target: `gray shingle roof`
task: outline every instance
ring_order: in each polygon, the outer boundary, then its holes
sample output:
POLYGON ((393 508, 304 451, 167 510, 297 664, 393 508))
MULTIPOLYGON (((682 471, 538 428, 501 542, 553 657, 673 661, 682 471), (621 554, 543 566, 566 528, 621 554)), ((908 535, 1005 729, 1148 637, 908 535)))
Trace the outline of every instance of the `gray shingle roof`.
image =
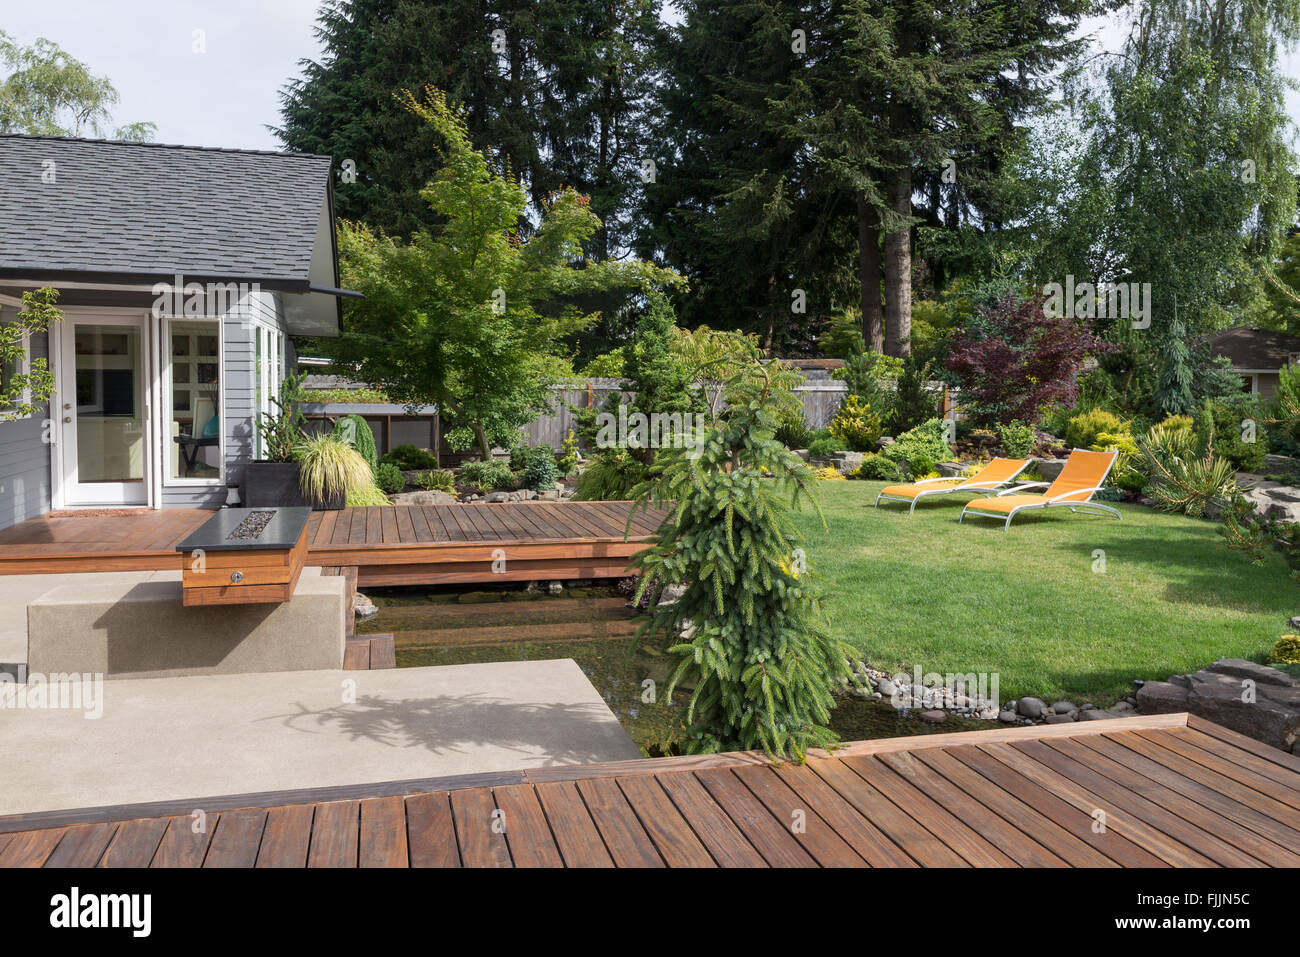
POLYGON ((178 272, 196 281, 222 278, 257 280, 277 288, 305 287, 322 207, 330 195, 331 159, 319 156, 0 134, 0 276, 71 277, 78 273, 167 278, 178 272), (55 182, 42 182, 42 172, 52 168, 55 182))
POLYGON ((1217 332, 1210 340, 1213 353, 1217 356, 1228 356, 1234 369, 1267 370, 1280 369, 1289 363, 1291 355, 1300 353, 1300 337, 1252 326, 1240 326, 1217 332))

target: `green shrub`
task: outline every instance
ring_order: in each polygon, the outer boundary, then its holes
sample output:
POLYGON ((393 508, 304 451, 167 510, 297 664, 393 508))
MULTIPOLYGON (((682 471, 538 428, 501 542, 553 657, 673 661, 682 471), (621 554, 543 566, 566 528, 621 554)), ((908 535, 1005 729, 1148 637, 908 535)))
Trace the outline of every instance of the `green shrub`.
POLYGON ((1006 424, 998 424, 996 428, 1003 451, 1010 458, 1026 458, 1031 454, 1036 440, 1034 428, 1023 424, 1018 419, 1006 424))
POLYGON ((583 501, 621 501, 630 499, 632 491, 643 481, 648 472, 648 467, 632 456, 624 452, 617 455, 602 455, 591 460, 578 477, 574 487, 573 499, 583 501))
POLYGON ((883 429, 881 416, 873 410, 870 403, 851 393, 844 398, 829 427, 829 432, 846 444, 849 449, 859 452, 871 451, 881 436, 883 429))
POLYGON ((458 454, 466 452, 474 446, 476 438, 472 429, 467 426, 460 426, 448 430, 442 437, 449 449, 458 454))
POLYGON ((899 464, 880 454, 867 454, 854 474, 857 478, 869 480, 897 481, 900 477, 899 464))
POLYGON ((951 459, 953 453, 946 440, 947 428, 945 420, 934 418, 898 436, 893 444, 885 446, 881 451, 882 455, 897 463, 910 463, 917 455, 925 455, 933 462, 945 461, 951 459))
POLYGON ((1268 442, 1263 432, 1264 412, 1257 401, 1247 396, 1213 400, 1209 404, 1214 430, 1215 451, 1232 460, 1237 470, 1255 473, 1263 471, 1268 442))
POLYGON ((1300 635, 1291 634, 1282 636, 1275 644, 1267 659, 1267 663, 1291 665, 1300 664, 1300 635))
POLYGON ((392 463, 383 463, 378 466, 375 476, 375 484, 384 492, 388 494, 395 494, 402 491, 405 486, 405 479, 400 469, 392 463))
POLYGON ((392 505, 383 491, 373 483, 347 492, 346 505, 352 507, 387 506, 392 505))
POLYGON ((522 471, 526 468, 528 463, 530 450, 527 445, 522 444, 511 447, 509 464, 510 468, 513 472, 518 472, 522 471))
POLYGON ((567 477, 575 472, 579 459, 579 444, 573 429, 570 429, 567 436, 563 441, 561 450, 555 461, 561 477, 567 477))
POLYGON ((492 461, 466 462, 460 469, 460 483, 474 487, 481 493, 496 489, 505 489, 513 487, 515 478, 508 464, 504 462, 492 461))
POLYGON ((536 491, 555 489, 559 473, 553 450, 547 445, 540 445, 530 450, 526 467, 522 477, 522 487, 536 491))
POLYGON ((1104 433, 1112 435, 1130 434, 1129 424, 1113 413, 1099 408, 1095 408, 1089 411, 1070 418, 1065 426, 1063 439, 1074 448, 1083 449, 1091 449, 1098 444, 1098 437, 1104 433))
POLYGON ((807 425, 801 413, 797 413, 783 419, 775 434, 775 438, 791 449, 805 449, 815 434, 807 425))
POLYGON ((1134 468, 1149 479, 1144 491, 1164 510, 1178 512, 1194 517, 1203 517, 1207 505, 1216 500, 1230 500, 1236 492, 1235 469, 1232 461, 1212 449, 1213 427, 1209 427, 1207 436, 1198 436, 1179 424, 1171 426, 1162 423, 1154 426, 1136 443, 1136 454, 1133 460, 1134 468))
POLYGON ((415 483, 420 489, 442 491, 451 495, 455 494, 454 474, 448 470, 435 469, 420 472, 416 477, 415 483))
POLYGON ((427 451, 410 444, 404 444, 395 447, 379 459, 379 463, 389 463, 395 465, 399 470, 408 471, 437 468, 438 464, 437 459, 427 451))
POLYGON ((840 438, 827 434, 813 436, 807 446, 810 459, 818 459, 827 458, 837 452, 846 451, 846 445, 840 438))
POLYGON ((935 462, 930 456, 924 453, 917 453, 908 463, 912 477, 918 480, 928 476, 935 471, 935 462))
POLYGON ((364 418, 355 414, 341 416, 336 425, 334 431, 335 436, 353 447, 366 461, 373 475, 377 475, 377 461, 376 444, 372 430, 364 418))
POLYGON ((301 490, 308 503, 315 507, 321 507, 373 484, 373 475, 363 457, 349 444, 328 433, 304 439, 298 446, 295 454, 300 466, 299 482, 301 490))

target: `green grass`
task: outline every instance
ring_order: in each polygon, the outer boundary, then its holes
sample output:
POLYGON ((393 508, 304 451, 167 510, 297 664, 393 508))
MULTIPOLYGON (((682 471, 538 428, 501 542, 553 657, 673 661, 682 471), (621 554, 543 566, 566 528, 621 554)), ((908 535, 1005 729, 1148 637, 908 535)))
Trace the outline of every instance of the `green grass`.
POLYGON ((809 509, 797 516, 811 569, 829 591, 828 609, 834 633, 853 644, 869 664, 891 670, 919 665, 928 673, 998 673, 1002 700, 1026 694, 1107 704, 1132 692, 1132 679, 1165 680, 1172 674, 1192 672, 1225 655, 1261 661, 1300 607, 1300 591, 1277 554, 1259 568, 1224 544, 1213 523, 1121 504, 1124 521, 1062 510, 1017 517, 1007 533, 999 520, 969 518, 958 526, 963 496, 939 497, 920 504, 911 520, 902 504, 871 508, 882 482, 821 482, 825 530, 809 509), (1096 549, 1105 552, 1105 573, 1093 572, 1096 549))

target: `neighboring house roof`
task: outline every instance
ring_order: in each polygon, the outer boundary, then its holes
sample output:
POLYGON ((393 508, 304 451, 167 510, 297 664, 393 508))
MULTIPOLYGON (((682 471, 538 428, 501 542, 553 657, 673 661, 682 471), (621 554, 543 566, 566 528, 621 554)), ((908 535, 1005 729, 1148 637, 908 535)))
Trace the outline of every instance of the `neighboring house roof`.
POLYGON ((1284 333, 1252 326, 1240 326, 1218 332, 1209 339, 1215 356, 1226 356, 1231 362, 1234 370, 1247 371, 1269 371, 1278 370, 1289 364, 1293 355, 1300 354, 1300 337, 1284 333))
POLYGON ((311 328, 325 320, 325 306, 333 314, 332 331, 337 332, 338 303, 330 293, 338 284, 330 157, 323 156, 7 134, 0 135, 0 277, 50 282, 155 283, 183 275, 185 282, 246 282, 286 294, 286 316, 299 319, 303 334, 330 334, 330 328, 311 328))

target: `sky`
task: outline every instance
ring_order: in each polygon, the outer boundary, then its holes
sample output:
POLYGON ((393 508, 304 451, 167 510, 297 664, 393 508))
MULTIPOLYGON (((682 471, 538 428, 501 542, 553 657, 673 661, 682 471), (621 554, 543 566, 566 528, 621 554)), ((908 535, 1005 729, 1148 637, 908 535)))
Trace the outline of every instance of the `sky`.
MULTIPOLYGON (((274 150, 282 147, 268 127, 279 123, 279 93, 287 81, 299 75, 299 60, 319 57, 320 47, 313 33, 317 0, 9 0, 0 0, 0 29, 26 45, 43 36, 89 65, 93 73, 109 77, 121 96, 112 120, 117 124, 148 120, 157 124, 157 142, 191 145, 274 150)), ((1096 20, 1085 23, 1082 33, 1097 35, 1106 46, 1116 48, 1125 34, 1121 24, 1096 20)), ((1284 70, 1300 82, 1300 51, 1285 54, 1284 70)), ((1300 91, 1288 95, 1289 115, 1300 125, 1300 91)))

